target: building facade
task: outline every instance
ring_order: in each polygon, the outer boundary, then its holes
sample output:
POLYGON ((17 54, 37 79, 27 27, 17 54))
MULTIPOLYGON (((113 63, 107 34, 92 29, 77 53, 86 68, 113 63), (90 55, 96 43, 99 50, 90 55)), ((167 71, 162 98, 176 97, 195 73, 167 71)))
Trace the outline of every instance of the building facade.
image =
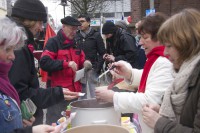
MULTIPOLYGON (((200 9, 200 0, 154 0, 154 7, 156 12, 162 12, 170 16, 180 11, 185 8, 193 8, 200 9)), ((146 14, 146 10, 150 9, 150 0, 132 0, 131 3, 131 14, 133 22, 133 23, 137 22, 137 21, 142 19, 146 14)))
POLYGON ((0 0, 0 15, 1 17, 6 15, 7 13, 7 1, 5 0, 0 0))

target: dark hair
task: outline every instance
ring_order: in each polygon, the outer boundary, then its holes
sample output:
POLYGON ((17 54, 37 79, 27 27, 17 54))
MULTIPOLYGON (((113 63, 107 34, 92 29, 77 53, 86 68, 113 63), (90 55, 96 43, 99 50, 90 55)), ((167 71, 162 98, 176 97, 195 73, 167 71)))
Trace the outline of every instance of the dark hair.
POLYGON ((79 18, 85 18, 87 22, 91 22, 89 21, 91 20, 89 16, 85 14, 82 14, 77 17, 79 18))
POLYGON ((157 41, 157 33, 159 29, 162 24, 163 23, 164 23, 167 18, 167 16, 165 14, 158 12, 151 14, 150 15, 145 17, 145 18, 141 20, 141 23, 138 28, 138 32, 139 34, 143 34, 146 33, 151 34, 151 39, 155 41, 157 41))

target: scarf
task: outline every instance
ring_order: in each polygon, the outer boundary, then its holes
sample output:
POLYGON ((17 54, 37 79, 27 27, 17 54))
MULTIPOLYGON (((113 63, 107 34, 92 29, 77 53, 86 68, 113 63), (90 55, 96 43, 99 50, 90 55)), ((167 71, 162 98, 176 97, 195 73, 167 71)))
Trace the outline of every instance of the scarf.
POLYGON ((153 48, 149 54, 147 54, 147 60, 144 67, 140 83, 139 87, 138 92, 140 92, 144 93, 146 88, 146 83, 148 76, 150 70, 152 66, 157 59, 158 57, 163 56, 164 56, 164 46, 159 46, 154 48, 153 48))
POLYGON ((0 91, 6 95, 9 96, 15 100, 16 100, 17 103, 20 108, 20 101, 19 96, 16 90, 11 84, 8 77, 8 73, 12 65, 12 63, 8 63, 0 62, 0 91))
POLYGON ((173 83, 169 87, 166 91, 164 97, 163 102, 160 109, 159 113, 163 116, 164 116, 170 119, 171 120, 179 122, 179 118, 186 99, 188 95, 188 88, 190 80, 190 76, 191 74, 194 70, 197 64, 200 60, 200 53, 198 54, 190 59, 190 60, 183 62, 178 73, 175 73, 175 78, 173 83))
POLYGON ((80 34, 84 37, 82 38, 86 38, 86 36, 90 33, 92 28, 90 26, 89 29, 85 32, 80 30, 80 34))
POLYGON ((61 30, 62 35, 64 39, 63 45, 64 44, 73 45, 74 43, 74 41, 69 39, 65 34, 63 30, 61 30))

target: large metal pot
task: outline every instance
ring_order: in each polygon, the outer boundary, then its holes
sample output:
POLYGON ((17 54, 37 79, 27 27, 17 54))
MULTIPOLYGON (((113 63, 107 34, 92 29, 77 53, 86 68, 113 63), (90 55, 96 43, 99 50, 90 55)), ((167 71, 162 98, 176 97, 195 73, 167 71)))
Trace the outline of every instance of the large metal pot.
POLYGON ((93 132, 98 133, 128 133, 130 132, 126 129, 120 126, 110 125, 88 125, 86 126, 80 126, 72 128, 66 131, 66 133, 95 133, 93 132))
POLYGON ((72 119, 71 123, 72 127, 80 126, 82 125, 99 124, 103 124, 120 125, 121 123, 121 119, 120 121, 121 115, 121 113, 115 111, 112 103, 100 103, 95 99, 87 99, 85 100, 76 101, 71 103, 70 102, 71 108, 71 112, 76 112, 74 119, 72 119))

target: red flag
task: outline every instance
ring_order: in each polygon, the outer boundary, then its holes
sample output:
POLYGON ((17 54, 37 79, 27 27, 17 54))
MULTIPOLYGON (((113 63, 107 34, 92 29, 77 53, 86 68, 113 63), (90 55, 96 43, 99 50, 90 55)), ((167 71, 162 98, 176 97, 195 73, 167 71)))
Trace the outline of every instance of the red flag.
MULTIPOLYGON (((50 38, 56 35, 56 34, 49 24, 47 22, 46 29, 46 33, 44 43, 43 49, 44 48, 49 38, 50 38)), ((47 81, 47 72, 46 72, 41 69, 40 68, 40 72, 42 79, 42 81, 45 82, 47 81)))

